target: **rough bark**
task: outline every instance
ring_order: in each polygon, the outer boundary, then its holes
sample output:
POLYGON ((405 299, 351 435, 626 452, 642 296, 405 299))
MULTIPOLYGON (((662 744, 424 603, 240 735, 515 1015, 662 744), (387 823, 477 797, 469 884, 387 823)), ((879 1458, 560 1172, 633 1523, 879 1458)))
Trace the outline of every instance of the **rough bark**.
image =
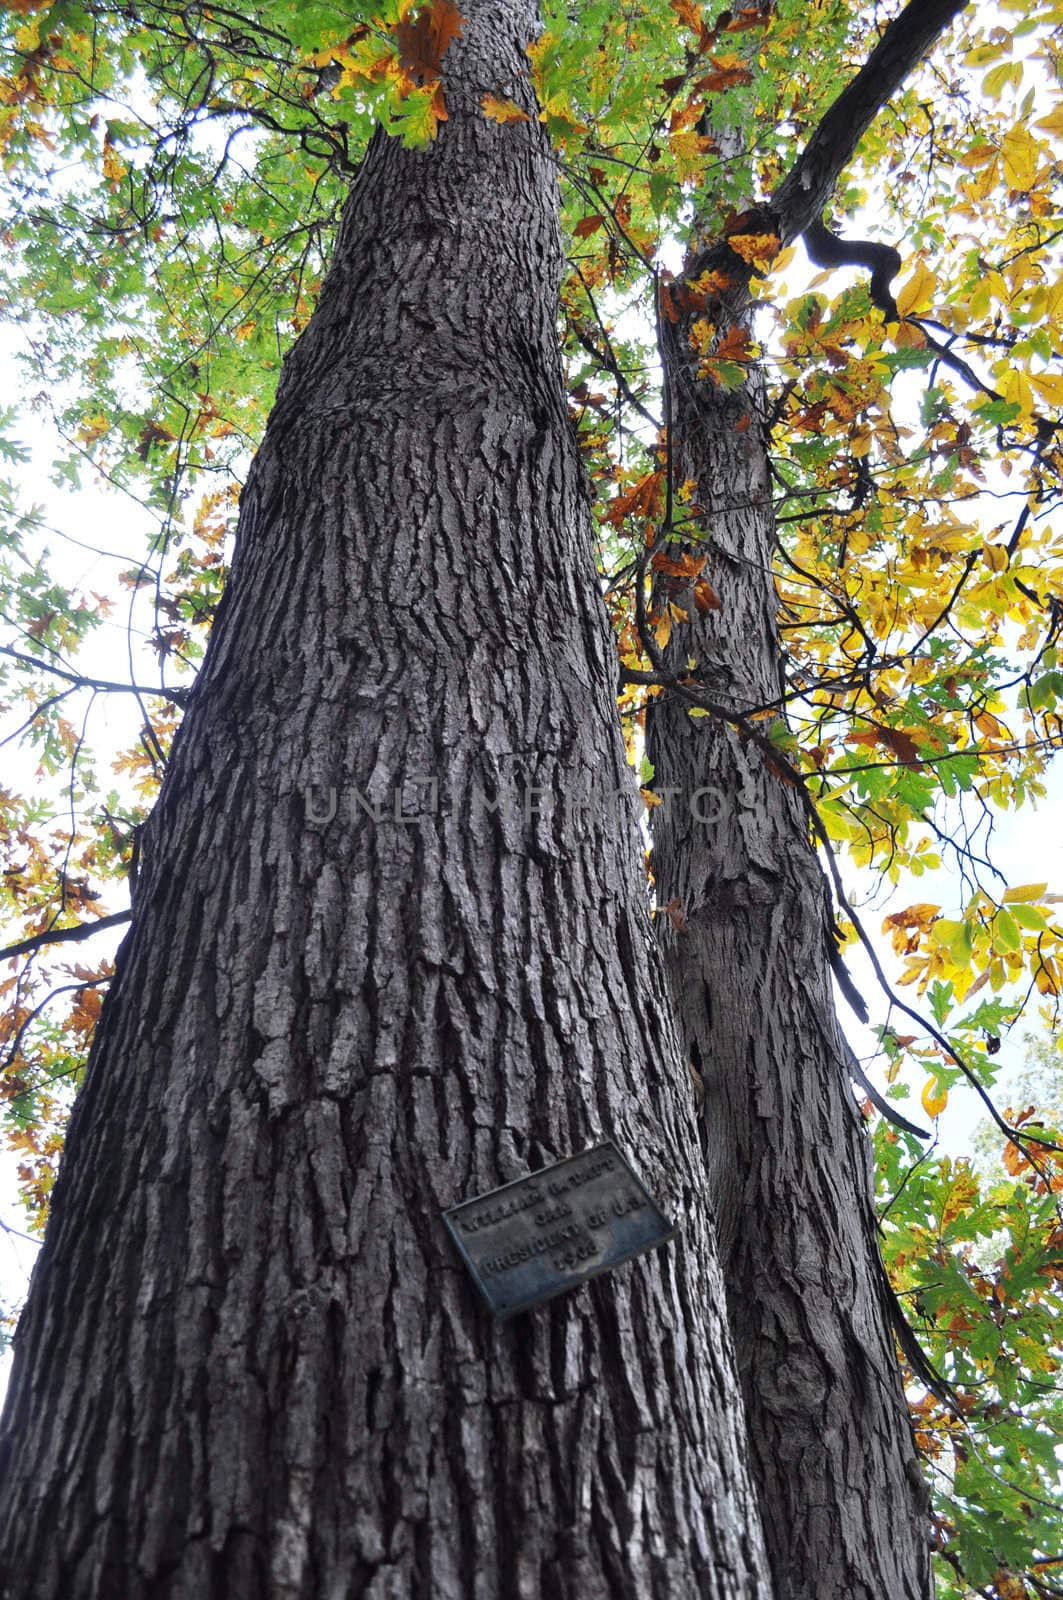
MULTIPOLYGON (((653 812, 653 870, 661 903, 678 898, 686 926, 661 930, 672 991, 689 1058, 705 1085, 704 1141, 776 1600, 923 1600, 930 1590, 927 1497, 919 1472, 894 1349, 886 1286, 879 1258, 868 1143, 849 1083, 848 1050, 835 1016, 828 961, 829 903, 801 805, 756 745, 728 726, 690 718, 683 701, 666 696, 654 702, 647 729, 656 787, 670 798, 653 812)), ((765 443, 754 384, 733 398, 697 383, 677 406, 678 474, 696 480, 709 534, 706 574, 721 600, 721 612, 673 634, 676 662, 696 654, 718 700, 742 710, 778 701, 782 688, 772 575, 773 529, 765 443)))
MULTIPOLYGON (((682 907, 682 930, 661 918, 670 983, 688 1056, 705 1085, 704 1140, 776 1600, 924 1600, 930 1591, 928 1496, 918 1465, 895 1354, 891 1295, 879 1257, 869 1144, 850 1088, 851 1053, 836 1019, 831 988, 831 898, 812 847, 807 812, 759 745, 726 716, 691 720, 688 700, 670 693, 652 702, 647 743, 663 805, 652 810, 653 866, 659 902, 682 907)), ((775 547, 763 382, 757 373, 733 396, 700 378, 686 320, 667 330, 673 480, 693 480, 704 532, 696 548, 722 608, 702 618, 687 595, 690 622, 674 628, 663 668, 681 676, 693 656, 705 698, 739 719, 781 703, 785 690, 772 571, 775 547)), ((863 130, 964 1, 917 0, 896 19, 851 85, 839 96, 776 195, 758 209, 764 225, 789 240, 817 217, 863 130)), ((748 270, 722 239, 691 257, 691 277, 709 267, 731 277, 731 287, 703 312, 721 338, 737 323, 749 329, 748 270)))
POLYGON ((244 496, 234 574, 147 836, 134 916, 74 1116, 49 1228, 22 1325, 3 1428, 2 1593, 12 1600, 476 1597, 761 1597, 769 1594, 687 1085, 650 945, 632 806, 601 815, 600 793, 630 787, 612 703, 616 673, 593 570, 587 511, 562 402, 554 313, 561 264, 554 173, 537 120, 498 128, 478 114, 486 90, 529 100, 524 52, 530 9, 518 0, 479 0, 445 62, 449 121, 425 154, 377 138, 356 181, 319 309, 286 364, 277 403, 244 496), (614 1137, 685 1228, 678 1243, 509 1324, 491 1325, 446 1240, 439 1209, 606 1137, 614 1137), (592 789, 597 810, 558 803, 592 789))

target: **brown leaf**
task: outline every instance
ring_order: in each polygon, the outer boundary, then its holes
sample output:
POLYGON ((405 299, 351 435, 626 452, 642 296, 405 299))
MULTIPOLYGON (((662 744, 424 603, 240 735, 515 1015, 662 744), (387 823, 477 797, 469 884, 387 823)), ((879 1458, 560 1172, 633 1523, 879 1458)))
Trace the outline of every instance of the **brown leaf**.
POLYGON ((679 318, 679 312, 669 285, 662 282, 660 286, 660 301, 661 309, 668 321, 673 324, 677 323, 679 318))
POLYGON ((463 20, 457 7, 449 0, 432 0, 430 6, 406 17, 395 26, 394 34, 399 47, 400 66, 414 80, 422 84, 438 81, 441 75, 442 58, 450 44, 463 30, 463 20))
POLYGON ((176 437, 172 431, 160 424, 148 421, 138 434, 138 444, 137 453, 142 462, 147 462, 153 444, 171 441, 176 437))
POLYGON ((661 908, 668 917, 675 931, 679 933, 686 931, 687 924, 684 910, 677 895, 665 906, 661 908))
POLYGON ((698 577, 704 566, 707 558, 703 556, 699 557, 690 552, 683 553, 677 560, 662 550, 652 557, 652 567, 657 572, 670 577, 693 579, 698 577))
POLYGON ((883 727, 879 731, 882 741, 902 762, 920 765, 920 747, 910 735, 899 729, 883 727))
POLYGON ((756 7, 742 9, 725 24, 725 30, 729 32, 740 32, 749 29, 768 26, 771 20, 771 9, 763 9, 756 7))
POLYGON ((659 507, 664 475, 660 470, 641 477, 629 492, 613 499, 605 514, 605 519, 618 528, 628 515, 650 517, 659 507))
POLYGON ((696 81, 695 88, 703 94, 720 92, 732 86, 751 83, 753 79, 752 71, 743 66, 728 66, 719 67, 696 81))
POLYGON ((749 337, 747 331, 740 326, 736 325, 729 328, 713 354, 716 359, 742 362, 749 360, 749 337))
POLYGON ((702 26, 702 19, 699 9, 689 0, 670 0, 670 6, 680 20, 694 32, 698 32, 702 26))

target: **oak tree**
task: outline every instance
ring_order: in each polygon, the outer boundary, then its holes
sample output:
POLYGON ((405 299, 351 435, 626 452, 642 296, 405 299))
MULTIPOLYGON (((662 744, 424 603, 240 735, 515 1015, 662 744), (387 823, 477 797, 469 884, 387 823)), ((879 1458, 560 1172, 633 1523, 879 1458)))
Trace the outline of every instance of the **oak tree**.
MULTIPOLYGON (((73 812, 96 800, 98 821, 51 837, 17 794, 5 795, 12 839, 7 1104, 30 1204, 52 1215, 24 1321, 5 1425, 4 1573, 10 1593, 442 1593, 926 1595, 932 1538, 953 1593, 1050 1593, 1051 1370, 1060 1230, 1054 1143, 1025 1113, 1003 1117, 1013 1189, 984 1199, 963 1164, 925 1162, 917 1125, 867 1078, 838 1027, 830 984, 865 1012, 839 944, 866 935, 838 859, 916 874, 940 840, 971 885, 955 917, 924 901, 886 918, 930 1016, 887 989, 886 1057, 921 1071, 928 1120, 961 1077, 992 1086, 992 1042, 1022 1007, 1014 987, 1056 996, 1058 937, 1048 885, 987 886, 966 807, 1020 804, 1057 741, 1056 546, 1043 521, 1059 482, 1051 182, 1059 111, 1029 122, 1051 79, 1056 7, 1004 5, 988 23, 955 0, 876 10, 759 3, 718 15, 687 0, 545 9, 510 3, 273 7, 265 20, 228 8, 20 2, 2 118, 12 204, 9 304, 33 319, 31 345, 73 480, 80 458, 142 496, 159 523, 148 551, 120 574, 159 662, 158 684, 90 672, 76 653, 109 602, 66 592, 44 565, 9 572, 10 665, 44 766, 70 770, 73 812), (683 1241, 512 1324, 490 1328, 442 1233, 441 1208, 609 1135, 683 1222, 683 1241), (102 797, 66 701, 126 693, 145 715, 118 794, 102 797), (96 889, 134 858, 132 924, 96 1027, 107 963, 48 971, 72 942, 115 922, 96 889), (584 472, 620 655, 620 709, 650 810, 658 940, 651 940, 584 472), (875 1109, 890 1287, 855 1081, 875 1109), (1006 507, 994 457, 1019 485, 1010 528, 971 514, 985 482, 1006 507), (224 587, 234 484, 270 405, 224 587), (63 1095, 96 1031, 53 1196, 63 1095), (801 236, 820 281, 788 299, 784 275, 801 236), (997 1271, 979 1253, 1002 1215, 1016 1244, 997 1271), (884 217, 839 232, 870 191, 884 217), (907 1418, 895 1337, 909 1362, 915 1436, 907 1418), (1017 1344, 1018 1311, 1037 1319, 1041 1345, 1017 1344), (919 1454, 939 1488, 932 1532, 919 1454), (950 1390, 914 1341, 919 1321, 950 1390)), ((11 549, 31 549, 42 517, 10 494, 11 549)))

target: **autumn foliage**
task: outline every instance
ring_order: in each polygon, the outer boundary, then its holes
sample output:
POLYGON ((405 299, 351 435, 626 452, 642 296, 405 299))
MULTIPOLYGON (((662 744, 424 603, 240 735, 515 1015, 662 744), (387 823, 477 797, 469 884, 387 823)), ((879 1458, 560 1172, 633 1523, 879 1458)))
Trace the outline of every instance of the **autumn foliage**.
MULTIPOLYGON (((1008 1108, 1002 1044, 1022 1016, 1056 1030, 1063 979, 1063 884, 1005 882, 992 866, 992 823, 1044 796, 1047 765, 1063 741, 1063 232, 1057 199, 1063 147, 1059 0, 1008 0, 972 8, 872 126, 837 188, 826 220, 837 233, 896 245, 904 259, 888 318, 861 269, 817 270, 755 210, 774 193, 824 111, 875 42, 878 8, 788 0, 724 10, 684 0, 642 0, 635 7, 547 5, 532 57, 539 105, 521 106, 497 83, 475 109, 500 140, 537 115, 557 155, 568 258, 561 308, 571 418, 595 498, 603 588, 618 640, 621 716, 652 805, 640 731, 675 623, 727 604, 712 579, 713 522, 675 467, 659 376, 664 334, 682 327, 699 380, 727 393, 758 384, 757 425, 770 444, 786 689, 775 704, 741 709, 743 727, 777 751, 780 780, 802 785, 818 839, 853 892, 838 917, 852 947, 868 936, 885 985, 873 1001, 882 1088, 941 1135, 926 1146, 880 1120, 875 1131, 886 1256, 914 1326, 960 1399, 956 1408, 913 1385, 913 1420, 935 1483, 942 1595, 1035 1596, 1063 1593, 1058 1482, 1060 1315, 1063 1310, 1063 1175, 1049 1106, 1008 1108), (973 1085, 1001 1134, 993 1166, 957 1155, 948 1123, 959 1084, 973 1085), (741 272, 758 300, 755 339, 710 315, 741 272), (692 243, 727 243, 729 266, 677 273, 692 243), (894 891, 884 914, 858 909, 876 879, 894 891)), ((113 941, 83 946, 79 936, 126 906, 126 878, 224 582, 239 483, 268 411, 284 350, 308 319, 342 198, 377 123, 412 148, 428 148, 448 114, 444 59, 463 29, 452 0, 352 6, 340 33, 334 7, 283 0, 244 20, 232 9, 4 1, 0 117, 5 219, 0 305, 23 332, 24 409, 0 415, 3 698, 19 755, 0 793, 5 828, 0 896, 11 954, 0 969, 4 1055, 0 1094, 32 1232, 43 1226, 66 1113, 111 966, 113 941), (138 507, 135 538, 92 588, 81 584, 70 541, 103 546, 61 498, 103 481, 138 507), (54 442, 53 490, 39 499, 26 470, 36 428, 54 442), (96 717, 104 700, 129 711, 118 742, 96 717)), ((690 711, 709 737, 719 698, 707 693, 690 711)))

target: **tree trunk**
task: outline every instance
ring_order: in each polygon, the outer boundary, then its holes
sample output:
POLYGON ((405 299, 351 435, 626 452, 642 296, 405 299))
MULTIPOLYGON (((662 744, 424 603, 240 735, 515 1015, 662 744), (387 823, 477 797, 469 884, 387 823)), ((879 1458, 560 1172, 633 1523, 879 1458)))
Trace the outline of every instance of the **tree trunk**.
MULTIPOLYGON (((878 1252, 869 1143, 849 1085, 850 1053, 835 1016, 829 965, 830 895, 816 859, 801 802, 755 742, 721 719, 689 718, 689 701, 667 694, 653 702, 647 730, 657 789, 674 791, 653 816, 653 866, 659 902, 680 901, 683 931, 660 919, 670 981, 688 1057, 705 1083, 704 1138, 776 1600, 919 1600, 930 1592, 928 1498, 919 1472, 890 1329, 889 1293, 878 1252)), ((670 363, 675 481, 694 480, 705 535, 697 548, 721 608, 674 628, 666 662, 679 674, 695 656, 708 698, 742 713, 778 704, 785 691, 772 572, 774 540, 763 385, 757 372, 733 395, 700 378, 682 321, 673 332, 670 363)), ((722 337, 734 322, 749 325, 748 300, 738 286, 704 313, 722 337)))
POLYGON ((147 836, 134 913, 75 1112, 46 1240, 21 1326, 3 1430, 5 1479, 0 1558, 7 1600, 481 1597, 768 1597, 689 1090, 651 948, 630 780, 615 719, 615 661, 595 581, 585 498, 562 399, 554 310, 561 267, 554 168, 529 95, 524 48, 532 17, 523 0, 479 0, 445 61, 448 120, 423 154, 377 136, 355 183, 318 311, 287 361, 276 406, 246 489, 231 584, 147 836), (685 1229, 677 1243, 509 1323, 491 1323, 446 1238, 440 1209, 612 1136, 685 1229), (479 115, 486 90, 522 99, 532 119, 500 128, 479 115), (607 817, 571 801, 624 792, 607 817))

